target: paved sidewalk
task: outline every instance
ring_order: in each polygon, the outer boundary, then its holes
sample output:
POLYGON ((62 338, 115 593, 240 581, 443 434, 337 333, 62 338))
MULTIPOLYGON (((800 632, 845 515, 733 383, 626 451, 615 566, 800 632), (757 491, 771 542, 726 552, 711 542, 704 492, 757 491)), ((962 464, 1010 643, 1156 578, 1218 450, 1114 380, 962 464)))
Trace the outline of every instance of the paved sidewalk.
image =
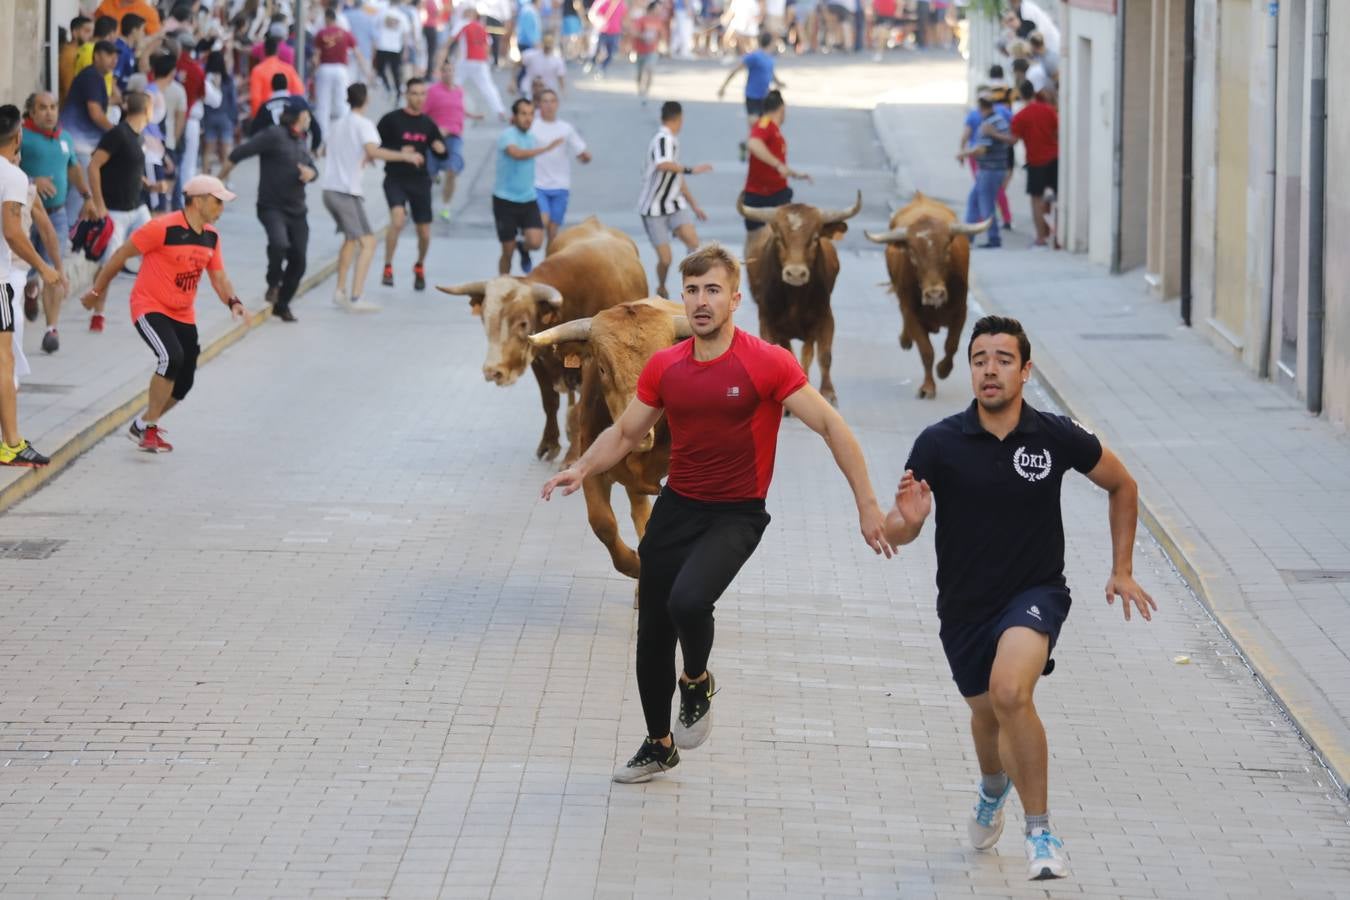
MULTIPOLYGON (((1253 375, 1181 324, 1176 302, 1163 303, 1149 294, 1139 271, 1115 277, 1074 254, 1027 250, 1031 229, 1021 173, 1008 188, 1017 232, 1006 235, 1004 249, 973 253, 975 296, 987 310, 1014 315, 1025 323, 1033 339, 1033 363, 1072 414, 1089 425, 1122 456, 1140 483, 1145 520, 1183 574, 1336 775, 1343 791, 1350 782, 1350 441, 1343 430, 1308 414, 1296 397, 1253 375)), ((874 110, 874 123, 895 169, 902 198, 918 187, 962 208, 971 178, 953 160, 962 107, 949 104, 923 106, 884 104, 874 110)), ((964 388, 955 378, 939 386, 940 396, 964 388)))
MULTIPOLYGON (((153 358, 133 327, 127 309, 133 278, 122 274, 109 290, 106 330, 100 335, 88 332, 89 315, 78 302, 85 286, 73 281, 59 321, 60 351, 50 356, 39 349, 46 320, 27 323, 23 344, 33 372, 22 380, 19 397, 20 424, 24 437, 53 459, 53 465, 44 470, 0 469, 0 512, 34 490, 142 408, 153 358)), ((307 271, 294 307, 301 322, 291 325, 270 321, 270 309, 263 301, 266 267, 265 236, 255 216, 258 164, 254 159, 241 164, 231 175, 231 188, 239 195, 216 225, 222 236, 226 269, 254 320, 248 327, 235 324, 206 281, 198 292, 197 317, 205 363, 256 327, 283 327, 293 332, 298 347, 304 336, 306 311, 329 302, 328 293, 305 294, 333 273, 341 242, 315 183, 308 190, 310 234, 307 271)), ((466 168, 453 204, 455 213, 464 208, 469 186, 489 160, 496 127, 470 127, 465 146, 466 168)), ((371 223, 381 234, 389 218, 382 191, 383 165, 377 164, 366 169, 364 190, 371 223)), ((383 250, 382 239, 367 285, 377 285, 383 250)), ((93 272, 80 261, 69 268, 73 278, 93 272)), ((399 246, 416 242, 410 225, 406 227, 399 246)), ((410 286, 411 274, 406 268, 398 273, 401 285, 410 286)), ((432 233, 445 231, 437 221, 432 233)))

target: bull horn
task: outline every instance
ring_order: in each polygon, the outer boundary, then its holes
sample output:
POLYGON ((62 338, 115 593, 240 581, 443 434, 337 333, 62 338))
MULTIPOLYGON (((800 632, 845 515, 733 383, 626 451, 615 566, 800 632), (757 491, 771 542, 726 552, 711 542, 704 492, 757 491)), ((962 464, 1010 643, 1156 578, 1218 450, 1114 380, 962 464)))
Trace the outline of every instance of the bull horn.
POLYGON ((452 295, 483 295, 486 291, 486 281, 476 281, 456 285, 446 286, 438 285, 436 290, 452 295))
POLYGON ((825 224, 831 224, 841 222, 855 216, 861 210, 862 202, 861 190, 858 190, 855 203, 850 209, 836 210, 821 209, 822 222, 825 224))
POLYGON ((981 222, 973 224, 958 224, 951 226, 950 231, 951 235, 963 235, 970 236, 983 233, 989 229, 993 222, 993 218, 991 217, 981 222))
POLYGON ((533 283, 531 286, 532 293, 536 301, 548 303, 556 309, 561 307, 563 303, 563 296, 557 289, 550 285, 539 283, 533 283))
POLYGON ((906 241, 907 235, 907 227, 902 226, 877 234, 868 231, 864 231, 865 237, 870 241, 880 244, 898 243, 906 241))
POLYGON ((677 340, 683 340, 693 336, 692 326, 686 316, 680 315, 672 317, 675 333, 677 340))
POLYGON ((591 328, 592 321, 589 317, 566 322, 529 336, 528 340, 534 347, 545 347, 567 342, 588 341, 591 328))
POLYGON ((742 196, 738 196, 736 205, 737 211, 742 217, 750 221, 765 224, 769 224, 774 220, 776 208, 749 208, 744 205, 742 196))

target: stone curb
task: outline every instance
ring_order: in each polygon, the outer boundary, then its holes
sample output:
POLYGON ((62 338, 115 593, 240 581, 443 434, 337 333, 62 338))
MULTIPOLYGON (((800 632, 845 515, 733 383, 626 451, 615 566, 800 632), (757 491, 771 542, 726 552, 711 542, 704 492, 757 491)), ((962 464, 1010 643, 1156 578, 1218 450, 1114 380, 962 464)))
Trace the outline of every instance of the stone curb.
MULTIPOLYGON (((1350 800, 1350 726, 1343 722, 1311 680, 1303 676, 1301 666, 1274 636, 1252 620, 1241 600, 1241 590, 1225 572, 1221 558, 1210 547, 1203 534, 1177 520, 1155 497, 1166 496, 1160 485, 1140 486, 1140 519, 1250 669, 1333 776, 1338 794, 1350 800)), ((914 185, 905 160, 891 137, 883 108, 891 104, 879 104, 872 109, 873 128, 895 178, 897 192, 902 199, 913 193, 914 185)), ((1071 385, 1073 381, 1042 354, 1036 368, 1042 385, 1063 409, 1095 431, 1094 424, 1075 412, 1079 405, 1057 385, 1071 385)), ((970 291, 987 312, 1006 312, 983 291, 972 274, 970 291)))

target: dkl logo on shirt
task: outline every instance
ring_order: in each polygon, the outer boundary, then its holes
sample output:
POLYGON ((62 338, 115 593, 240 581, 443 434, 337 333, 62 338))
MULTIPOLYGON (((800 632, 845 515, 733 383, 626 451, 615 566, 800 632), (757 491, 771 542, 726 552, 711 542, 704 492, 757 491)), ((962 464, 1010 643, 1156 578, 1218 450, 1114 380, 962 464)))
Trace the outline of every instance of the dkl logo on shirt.
POLYGON ((1024 446, 1017 448, 1013 456, 1013 463, 1015 471, 1023 478, 1033 483, 1042 480, 1048 476, 1052 469, 1052 461, 1050 452, 1046 450, 1039 453, 1029 453, 1024 446))

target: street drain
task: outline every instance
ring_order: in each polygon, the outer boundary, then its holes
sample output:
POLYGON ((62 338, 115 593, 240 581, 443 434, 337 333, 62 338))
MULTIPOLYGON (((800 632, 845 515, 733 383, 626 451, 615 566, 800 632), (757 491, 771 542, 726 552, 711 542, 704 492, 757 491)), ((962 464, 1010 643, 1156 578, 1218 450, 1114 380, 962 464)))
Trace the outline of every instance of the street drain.
POLYGON ((1335 583, 1350 582, 1350 570, 1324 569, 1298 569, 1294 570, 1280 570, 1287 583, 1296 584, 1335 583))
POLYGON ((67 541, 61 539, 43 539, 39 540, 0 541, 0 559, 40 560, 49 558, 56 550, 67 541))

